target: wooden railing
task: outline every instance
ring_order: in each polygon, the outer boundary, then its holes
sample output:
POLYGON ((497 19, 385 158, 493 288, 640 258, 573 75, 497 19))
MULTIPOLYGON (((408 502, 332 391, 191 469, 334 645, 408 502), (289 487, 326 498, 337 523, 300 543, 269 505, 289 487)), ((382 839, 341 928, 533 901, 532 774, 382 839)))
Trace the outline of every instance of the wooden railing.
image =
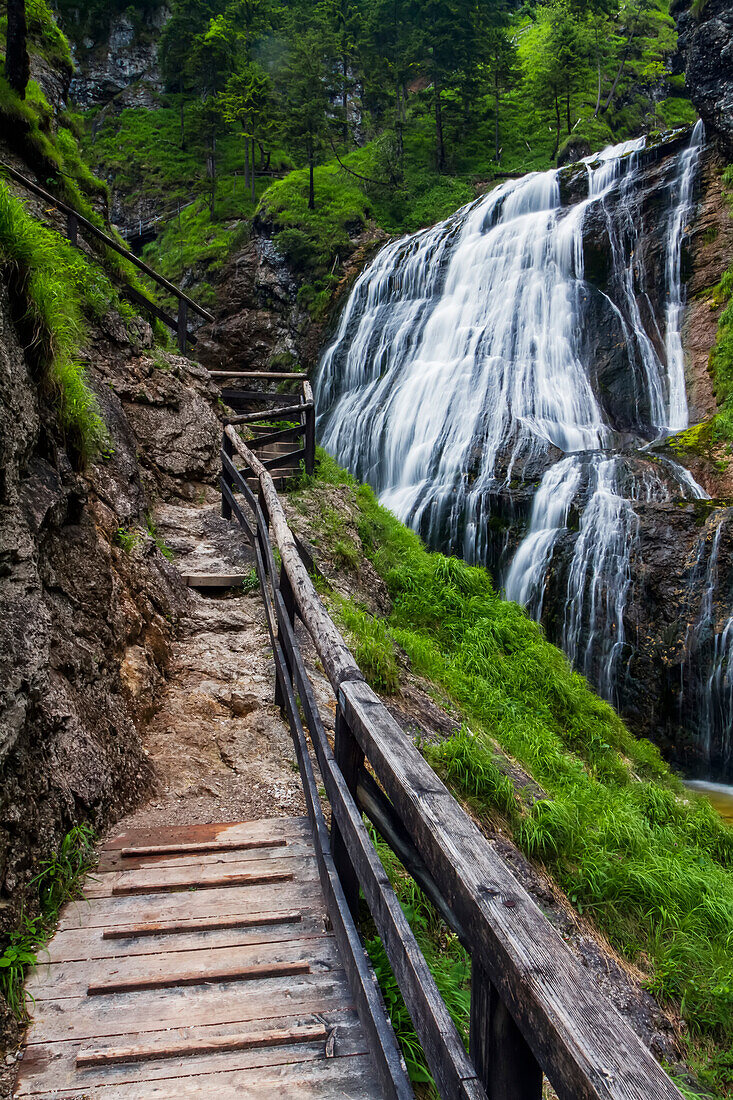
POLYGON ((208 375, 222 386, 227 381, 237 380, 247 382, 300 382, 299 394, 277 394, 260 390, 247 390, 222 388, 222 397, 225 403, 234 409, 260 405, 259 409, 230 416, 228 424, 244 424, 256 435, 250 442, 250 449, 261 461, 264 468, 286 477, 298 471, 301 461, 306 475, 312 475, 315 468, 315 409, 312 388, 303 372, 266 372, 242 371, 232 372, 211 370, 208 375), (272 428, 267 422, 294 422, 292 427, 272 428))
POLYGON ((364 958, 355 936, 354 918, 361 888, 442 1097, 500 1100, 540 1100, 545 1074, 561 1100, 681 1100, 681 1094, 633 1031, 608 1002, 547 919, 370 688, 316 592, 269 473, 231 426, 226 427, 222 452, 222 510, 225 517, 235 516, 253 545, 275 662, 276 698, 289 720, 320 855, 321 877, 358 1006, 388 1097, 412 1095, 401 1063, 395 1059, 394 1039, 360 966, 364 958), (465 1050, 363 823, 365 812, 465 945, 473 962, 469 1054, 465 1050), (335 742, 331 749, 297 641, 294 625, 298 615, 308 632, 337 699, 335 742), (307 729, 332 813, 330 837, 325 827, 306 740, 307 729), (270 527, 283 565, 277 573, 269 532, 270 527), (255 475, 257 499, 246 483, 255 475), (235 466, 235 456, 244 462, 243 472, 235 466))
POLYGON ((125 296, 176 332, 180 353, 185 354, 188 345, 196 344, 196 335, 188 330, 188 315, 190 310, 208 322, 213 322, 214 316, 168 280, 67 204, 60 200, 7 164, 0 162, 0 172, 17 182, 24 188, 53 206, 66 216, 68 240, 79 248, 79 236, 89 235, 123 257, 178 300, 177 316, 173 316, 134 287, 125 284, 123 291, 125 296))

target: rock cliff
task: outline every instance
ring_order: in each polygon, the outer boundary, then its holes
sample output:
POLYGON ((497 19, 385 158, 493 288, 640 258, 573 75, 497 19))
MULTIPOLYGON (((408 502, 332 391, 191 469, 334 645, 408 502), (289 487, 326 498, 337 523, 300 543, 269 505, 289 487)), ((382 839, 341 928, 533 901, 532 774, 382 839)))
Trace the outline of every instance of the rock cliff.
POLYGON ((155 711, 157 690, 165 674, 178 615, 188 597, 177 572, 167 561, 149 517, 153 497, 192 497, 213 477, 220 430, 214 394, 202 368, 154 348, 150 327, 108 314, 85 349, 89 382, 96 392, 111 439, 110 452, 83 471, 77 468, 58 428, 52 396, 44 390, 16 330, 9 281, 0 275, 0 700, 0 934, 13 927, 26 900, 26 886, 72 824, 88 819, 99 829, 142 796, 151 779, 138 728, 155 711))
POLYGON ((733 155, 733 10, 728 0, 707 0, 703 3, 690 5, 683 0, 682 4, 673 5, 679 36, 679 49, 684 61, 687 90, 711 137, 729 160, 733 155))

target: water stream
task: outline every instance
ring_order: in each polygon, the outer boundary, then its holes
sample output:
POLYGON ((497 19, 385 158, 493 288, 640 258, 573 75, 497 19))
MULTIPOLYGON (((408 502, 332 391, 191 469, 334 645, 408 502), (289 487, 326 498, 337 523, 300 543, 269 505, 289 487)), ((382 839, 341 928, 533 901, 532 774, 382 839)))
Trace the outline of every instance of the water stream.
MULTIPOLYGON (((535 618, 542 618, 549 585, 565 587, 564 617, 554 637, 604 696, 616 702, 626 659, 625 608, 633 580, 631 562, 638 531, 638 502, 688 500, 706 496, 689 472, 670 459, 646 461, 646 447, 658 437, 688 426, 681 327, 683 313, 682 240, 693 206, 694 181, 704 135, 699 123, 685 148, 671 158, 662 181, 661 270, 664 292, 659 305, 641 259, 641 213, 646 183, 642 162, 643 139, 612 147, 583 162, 588 190, 578 202, 562 204, 562 170, 536 173, 503 184, 437 226, 387 244, 357 281, 315 380, 321 443, 345 466, 376 489, 382 503, 423 535, 429 545, 489 566, 508 597, 522 603, 535 618), (626 388, 621 401, 607 395, 614 383, 599 382, 595 351, 599 315, 622 353, 626 388), (587 281, 584 234, 590 219, 603 240, 604 279, 587 281), (574 539, 569 565, 555 568, 556 547, 571 534, 574 539)), ((722 634, 711 671, 711 697, 724 698, 732 680, 733 627, 722 634)))

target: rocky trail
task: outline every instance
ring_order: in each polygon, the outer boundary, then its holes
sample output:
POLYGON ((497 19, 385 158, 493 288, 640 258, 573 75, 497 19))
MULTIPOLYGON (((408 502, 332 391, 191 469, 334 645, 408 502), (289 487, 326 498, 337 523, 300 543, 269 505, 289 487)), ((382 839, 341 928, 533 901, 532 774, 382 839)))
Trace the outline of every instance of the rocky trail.
POLYGON ((173 650, 170 674, 155 716, 144 733, 145 748, 158 780, 153 797, 120 822, 116 828, 152 827, 300 815, 304 813, 304 802, 290 735, 273 700, 274 669, 259 588, 248 581, 254 563, 251 550, 237 528, 220 518, 218 504, 204 503, 198 505, 160 504, 155 512, 156 533, 173 555, 174 563, 183 576, 222 575, 245 577, 245 583, 225 588, 214 587, 190 588, 173 650))

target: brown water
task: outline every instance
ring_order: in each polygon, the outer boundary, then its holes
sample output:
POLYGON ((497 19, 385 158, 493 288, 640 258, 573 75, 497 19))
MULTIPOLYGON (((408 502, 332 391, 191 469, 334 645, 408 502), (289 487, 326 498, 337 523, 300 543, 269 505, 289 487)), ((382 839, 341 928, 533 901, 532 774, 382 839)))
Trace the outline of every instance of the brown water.
POLYGON ((705 796, 728 823, 733 825, 733 786, 729 786, 705 781, 696 780, 685 782, 687 787, 705 796))

